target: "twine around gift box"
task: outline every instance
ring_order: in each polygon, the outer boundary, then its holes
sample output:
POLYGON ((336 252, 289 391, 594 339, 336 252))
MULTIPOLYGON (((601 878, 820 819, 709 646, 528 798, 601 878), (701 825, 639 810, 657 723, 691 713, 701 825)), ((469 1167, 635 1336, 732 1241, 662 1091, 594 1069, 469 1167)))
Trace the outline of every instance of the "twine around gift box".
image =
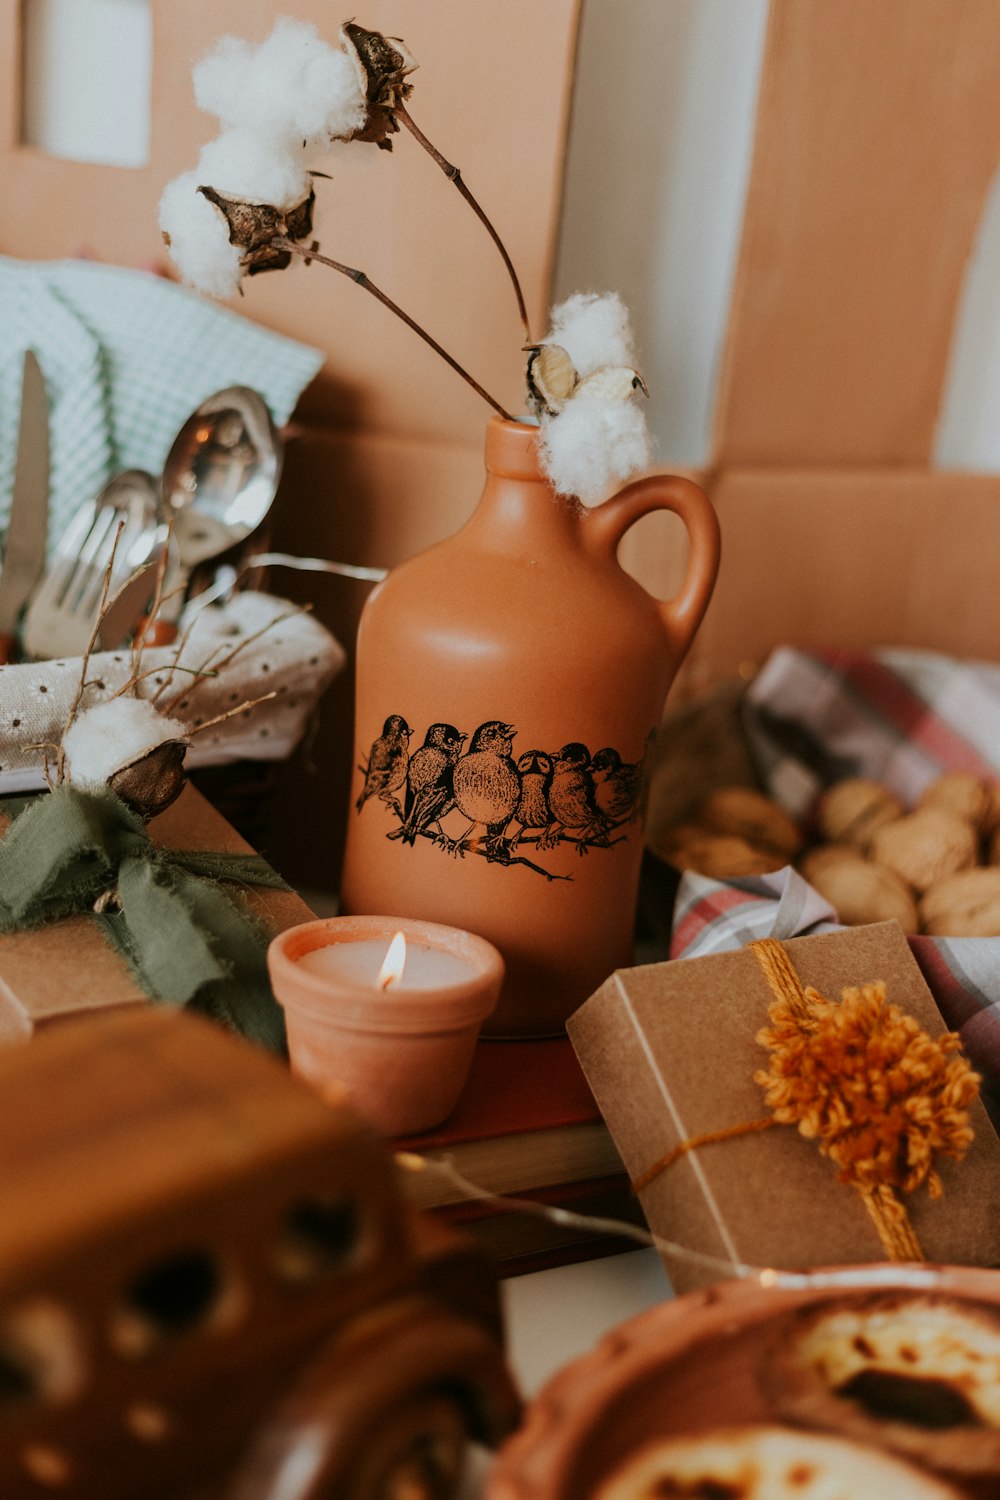
POLYGON ((925 1182, 932 1199, 943 1191, 933 1163, 937 1153, 961 1161, 973 1139, 968 1110, 977 1097, 981 1080, 961 1054, 958 1034, 949 1031, 935 1041, 903 1010, 887 1002, 885 984, 877 982, 843 990, 839 1004, 802 984, 782 944, 771 938, 749 944, 774 996, 768 1012, 771 1026, 760 1031, 756 1039, 771 1052, 770 1066, 754 1074, 771 1114, 682 1141, 631 1183, 637 1193, 690 1151, 785 1124, 793 1125, 838 1166, 838 1179, 858 1191, 887 1258, 896 1262, 925 1259, 900 1193, 911 1192, 925 1182))

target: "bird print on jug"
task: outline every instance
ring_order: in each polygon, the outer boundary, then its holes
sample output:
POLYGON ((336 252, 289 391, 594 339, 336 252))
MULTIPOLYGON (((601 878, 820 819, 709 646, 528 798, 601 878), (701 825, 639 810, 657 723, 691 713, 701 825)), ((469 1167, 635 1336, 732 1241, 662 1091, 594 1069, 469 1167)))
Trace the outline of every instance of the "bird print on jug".
POLYGON ((455 806, 453 776, 455 764, 467 737, 450 724, 436 722, 428 729, 423 744, 410 758, 405 770, 406 796, 402 824, 388 835, 392 838, 401 838, 412 846, 420 834, 429 829, 441 835, 440 820, 455 806))
POLYGON ((412 732, 402 716, 394 714, 386 718, 380 736, 374 741, 363 769, 364 783, 356 804, 358 813, 372 796, 376 796, 402 819, 404 814, 397 795, 406 782, 408 765, 408 743, 412 732))
POLYGON ((654 735, 650 730, 642 760, 628 763, 614 747, 604 747, 593 756, 584 743, 571 740, 556 750, 528 749, 513 759, 517 727, 499 719, 483 721, 470 736, 444 721, 431 724, 419 749, 409 755, 410 728, 402 714, 390 714, 360 767, 365 781, 355 809, 360 814, 374 797, 392 822, 385 837, 414 847, 418 839, 428 839, 446 854, 459 859, 473 853, 495 864, 524 866, 551 881, 572 879, 571 871, 548 868, 522 852, 531 845, 540 857, 566 845, 579 857, 595 849, 609 849, 627 837, 627 825, 641 817, 645 798, 646 766, 654 735))
POLYGON ((488 938, 503 955, 506 972, 500 999, 483 1032, 497 1036, 552 1036, 613 971, 632 962, 643 846, 642 825, 653 726, 659 724, 668 690, 708 603, 718 561, 718 525, 708 499, 691 481, 677 476, 647 475, 590 509, 555 490, 542 469, 538 427, 497 418, 486 433, 486 480, 478 503, 458 532, 399 564, 369 595, 358 630, 353 784, 339 900, 345 913, 390 913, 453 925, 488 938), (653 511, 674 511, 691 538, 683 581, 673 599, 658 601, 622 569, 616 553, 632 525, 653 511))

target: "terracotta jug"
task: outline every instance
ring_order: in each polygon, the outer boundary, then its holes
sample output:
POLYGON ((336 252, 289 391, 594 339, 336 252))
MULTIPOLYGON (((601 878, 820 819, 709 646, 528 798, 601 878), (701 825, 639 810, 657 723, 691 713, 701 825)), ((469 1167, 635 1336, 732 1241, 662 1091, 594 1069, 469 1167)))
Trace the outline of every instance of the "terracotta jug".
POLYGON ((496 1036, 552 1035, 613 969, 630 963, 640 864, 646 766, 666 695, 708 604, 719 562, 719 529, 711 503, 696 485, 681 477, 655 476, 638 480, 593 510, 556 494, 539 469, 535 426, 493 418, 486 433, 486 485, 476 513, 456 535, 399 566, 372 593, 361 618, 357 648, 356 763, 341 895, 344 912, 414 917, 465 928, 496 944, 508 971, 500 1000, 484 1031, 496 1036), (669 603, 655 600, 618 565, 616 551, 627 528, 654 509, 675 511, 689 529, 690 555, 684 587, 669 603))

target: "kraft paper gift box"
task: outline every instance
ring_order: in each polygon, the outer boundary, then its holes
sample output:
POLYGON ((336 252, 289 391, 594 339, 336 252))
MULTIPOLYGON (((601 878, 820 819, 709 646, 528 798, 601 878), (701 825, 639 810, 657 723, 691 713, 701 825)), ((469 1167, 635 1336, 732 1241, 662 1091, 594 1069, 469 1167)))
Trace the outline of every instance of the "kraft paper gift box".
MULTIPOLYGON (((613 975, 570 1019, 568 1032, 630 1177, 635 1182, 682 1143, 757 1120, 768 1113, 755 1073, 768 1064, 769 1052, 757 1040, 775 995, 753 951, 745 950, 624 970, 613 975)), ((651 1231, 714 1260, 709 1264, 662 1256, 678 1293, 738 1273, 740 1266, 793 1268, 886 1260, 885 1252, 858 1190, 837 1180, 836 1165, 789 1124, 688 1149, 638 1193, 651 1231)), ((1000 1143, 978 1099, 968 1115, 975 1134, 964 1160, 936 1159, 944 1195, 932 1200, 925 1185, 904 1198, 910 1221, 927 1261, 984 1266, 1000 1266, 1000 1143)), ((897 924, 887 923, 787 941, 782 945, 801 983, 836 1001, 844 989, 882 980, 889 1000, 909 1015, 934 1039, 947 1029, 897 924)))
MULTIPOLYGON (((82 1011, 143 1001, 146 997, 122 956, 105 940, 96 924, 85 916, 75 916, 29 931, 0 934, 0 1041, 30 1032, 31 1027, 82 1011)), ((153 841, 171 848, 245 854, 254 851, 192 785, 188 785, 179 800, 149 823, 153 841)), ((247 887, 243 893, 246 903, 270 933, 313 918, 313 913, 294 891, 247 887)), ((0 798, 0 839, 9 824, 0 798)))

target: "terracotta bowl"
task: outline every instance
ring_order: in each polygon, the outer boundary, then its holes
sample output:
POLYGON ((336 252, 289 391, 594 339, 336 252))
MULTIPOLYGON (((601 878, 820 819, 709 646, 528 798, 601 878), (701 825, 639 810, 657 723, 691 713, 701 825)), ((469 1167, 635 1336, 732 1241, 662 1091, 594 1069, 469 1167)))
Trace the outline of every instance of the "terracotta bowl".
POLYGON ((274 938, 268 948, 268 968, 275 996, 284 1009, 292 1070, 333 1104, 347 1096, 369 1123, 386 1136, 415 1135, 442 1123, 457 1102, 467 1075, 481 1024, 496 1004, 504 973, 503 961, 494 946, 473 934, 432 923, 374 916, 319 919, 287 929, 274 938), (340 942, 375 939, 387 941, 396 928, 409 940, 463 959, 468 974, 439 987, 405 988, 378 993, 373 988, 309 972, 299 961, 310 952, 340 942))
MULTIPOLYGON (((503 1448, 486 1485, 485 1500, 590 1500, 599 1484, 644 1444, 656 1439, 745 1423, 785 1421, 759 1378, 760 1369, 781 1336, 781 1322, 807 1306, 904 1290, 1000 1307, 1000 1271, 945 1267, 902 1267, 873 1265, 812 1272, 797 1285, 763 1286, 758 1280, 727 1282, 693 1292, 649 1310, 609 1332, 591 1352, 567 1366, 549 1381, 529 1408, 524 1425, 503 1448)), ((961 1493, 981 1499, 999 1494, 997 1479, 957 1481, 961 1493)))

